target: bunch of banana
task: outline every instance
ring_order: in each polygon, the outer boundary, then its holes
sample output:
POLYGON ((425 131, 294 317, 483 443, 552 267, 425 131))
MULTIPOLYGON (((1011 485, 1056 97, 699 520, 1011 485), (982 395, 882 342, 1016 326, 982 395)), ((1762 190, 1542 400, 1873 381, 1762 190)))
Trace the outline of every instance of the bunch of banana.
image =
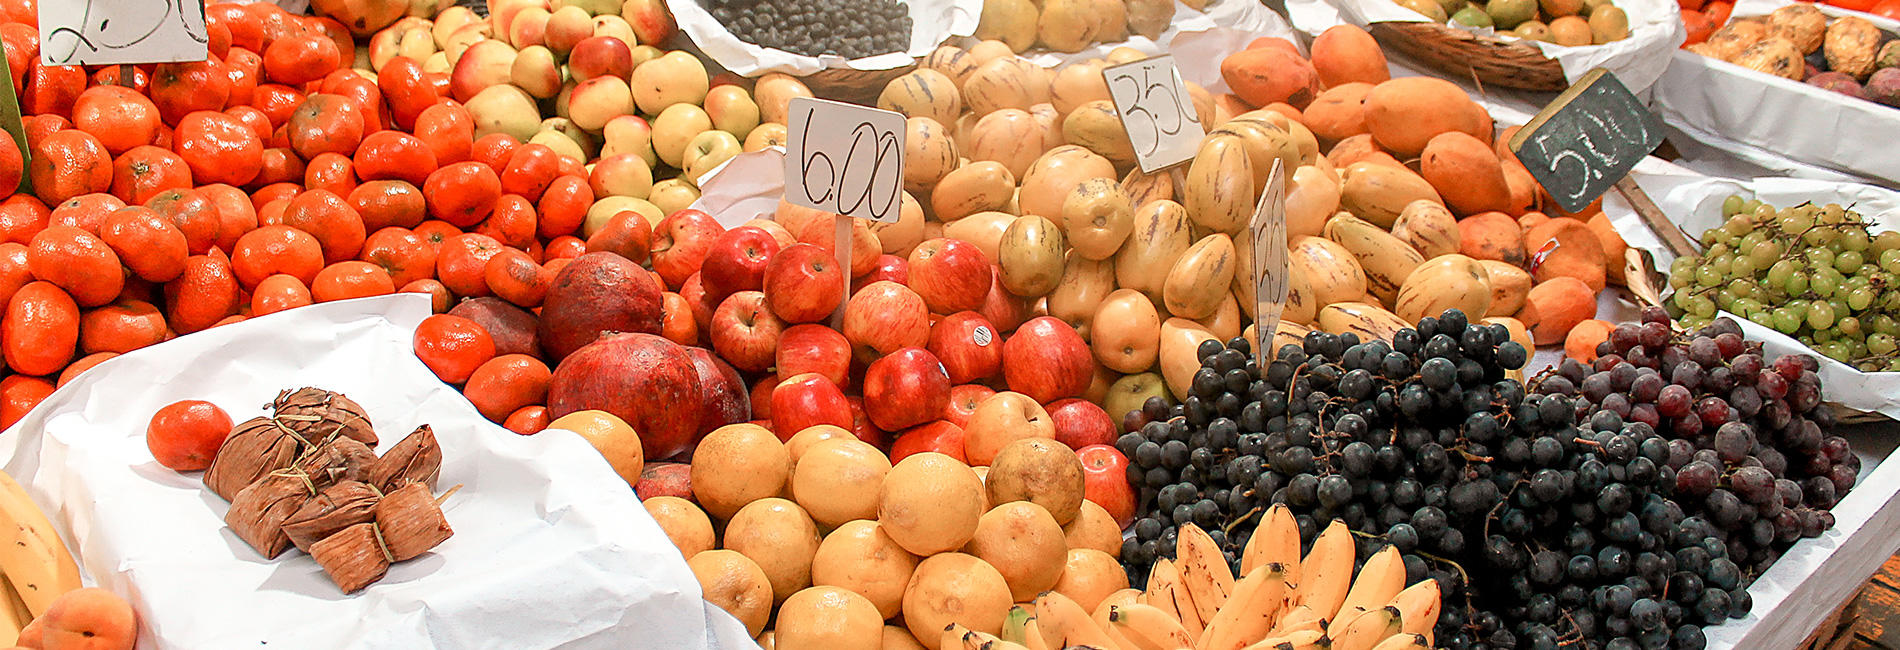
POLYGON ((31 499, 20 484, 4 472, 0 472, 0 570, 4 570, 7 603, 0 603, 0 642, 6 642, 35 617, 43 615, 55 598, 82 586, 76 562, 45 515, 31 499))
POLYGON ((953 626, 944 633, 943 646, 971 650, 1058 650, 1078 647, 1105 650, 1304 650, 1312 647, 1339 650, 1406 650, 1431 648, 1440 602, 1436 583, 1428 580, 1407 588, 1401 555, 1392 547, 1373 555, 1354 580, 1355 547, 1350 530, 1338 520, 1322 533, 1302 560, 1298 525, 1285 505, 1275 505, 1268 511, 1241 555, 1241 577, 1236 578, 1212 538, 1191 524, 1180 527, 1176 559, 1156 561, 1145 591, 1128 590, 1107 597, 1093 616, 1069 598, 1050 591, 1037 599, 1033 614, 1020 606, 1013 611, 997 637, 953 626))

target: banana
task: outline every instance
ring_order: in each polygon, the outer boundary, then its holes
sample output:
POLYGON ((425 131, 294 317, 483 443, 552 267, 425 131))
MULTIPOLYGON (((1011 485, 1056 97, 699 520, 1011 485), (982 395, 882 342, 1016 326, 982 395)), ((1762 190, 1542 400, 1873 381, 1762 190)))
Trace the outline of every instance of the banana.
POLYGON ((952 650, 962 647, 964 636, 971 631, 959 623, 952 623, 946 626, 940 639, 939 650, 952 650))
POLYGON ((1235 581, 1232 571, 1219 547, 1205 531, 1190 522, 1178 528, 1177 558, 1186 587, 1191 594, 1198 617, 1201 621, 1210 621, 1232 593, 1235 581))
POLYGON ((1364 302, 1344 301, 1330 304, 1320 309, 1316 318, 1316 323, 1321 331, 1336 334, 1351 332, 1359 336, 1363 341, 1378 340, 1390 341, 1397 331, 1413 326, 1381 306, 1364 302))
POLYGON ((1183 581, 1182 575, 1171 559, 1162 558, 1157 560, 1151 569, 1151 573, 1141 602, 1159 609, 1176 617, 1197 642, 1205 626, 1183 581))
MULTIPOLYGON (((1113 593, 1103 599, 1093 612, 1091 618, 1097 626, 1107 633, 1111 640, 1124 648, 1128 648, 1132 645, 1111 624, 1111 614, 1115 607, 1140 603, 1143 592, 1132 589, 1125 589, 1113 593)), ((1178 620, 1170 611, 1167 615, 1178 624, 1178 620)))
POLYGON ((1040 630, 1040 626, 1037 619, 1032 617, 1023 624, 1023 638, 1021 642, 1028 650, 1050 650, 1040 630))
POLYGON ((1355 257, 1366 277, 1368 291, 1386 304, 1391 304, 1396 297, 1400 286, 1416 267, 1426 259, 1409 244, 1378 226, 1358 218, 1347 215, 1333 218, 1326 223, 1323 230, 1324 236, 1345 248, 1355 257))
POLYGON ((59 537, 51 523, 18 482, 4 472, 0 472, 0 567, 34 617, 42 616, 55 598, 82 586, 76 562, 59 537))
POLYGON ((1331 643, 1320 630, 1304 630, 1281 636, 1270 637, 1258 643, 1249 646, 1244 650, 1315 650, 1329 647, 1331 643))
POLYGON ((1400 592, 1389 604, 1399 610, 1403 622, 1402 633, 1426 636, 1428 645, 1434 640, 1433 631, 1437 622, 1442 604, 1440 590, 1437 581, 1428 579, 1413 585, 1400 592))
POLYGON ((1002 628, 998 637, 1011 642, 1020 643, 1024 640, 1024 626, 1033 618, 1030 612, 1019 604, 1011 607, 1007 614, 1002 628))
POLYGON ((1109 611, 1110 631, 1127 640, 1123 646, 1124 650, 1181 650, 1195 647, 1194 642, 1184 627, 1169 614, 1151 606, 1135 604, 1114 606, 1109 611))
POLYGON ((1117 644, 1090 618, 1089 613, 1073 600, 1058 592, 1050 591, 1042 593, 1036 600, 1039 629, 1045 645, 1049 648, 1067 648, 1074 645, 1084 645, 1111 650, 1124 650, 1117 644))
POLYGON ((961 640, 962 646, 967 650, 980 650, 980 647, 987 643, 994 641, 1001 641, 1000 637, 979 631, 970 630, 965 632, 961 640))
POLYGON ((7 644, 1 647, 9 647, 17 644, 18 638, 22 629, 31 622, 31 615, 22 607, 14 607, 13 603, 19 600, 17 594, 6 580, 0 578, 0 595, 6 599, 0 602, 0 644, 7 644))
POLYGON ((1300 605, 1287 608, 1281 616, 1279 620, 1268 633, 1268 637, 1277 637, 1286 636, 1294 632, 1305 631, 1313 631, 1324 632, 1326 621, 1315 611, 1311 607, 1300 605))
MULTIPOLYGON (((1389 604, 1405 587, 1406 571, 1401 554, 1396 547, 1387 546, 1365 562, 1361 568, 1337 614, 1333 619, 1333 628, 1340 628, 1340 621, 1356 617, 1360 613, 1389 604)), ((1329 634, 1336 633, 1338 629, 1328 629, 1329 634)))
POLYGON ((1311 607, 1321 618, 1334 619, 1349 589, 1356 553, 1350 530, 1342 520, 1335 519, 1315 540, 1311 550, 1302 562, 1301 583, 1297 587, 1292 603, 1311 607))
POLYGON ((1297 522, 1286 505, 1275 503, 1264 513, 1259 524, 1243 550, 1241 565, 1241 574, 1251 574, 1255 568, 1269 564, 1282 564, 1288 583, 1298 584, 1301 544, 1297 522))
POLYGON ((1362 613, 1346 624, 1342 631, 1335 635, 1329 635, 1334 650, 1371 650, 1387 639, 1401 633, 1402 622, 1399 611, 1393 607, 1383 607, 1378 609, 1362 613))
POLYGON ((1288 586, 1284 564, 1270 563, 1256 568, 1237 584, 1231 597, 1209 622, 1195 650, 1237 650, 1266 637, 1284 605, 1288 586))
POLYGON ((1388 638, 1373 647, 1373 650, 1429 650, 1431 646, 1429 641, 1423 635, 1402 633, 1388 638))
POLYGON ((1330 240, 1317 237, 1289 236, 1288 247, 1288 263, 1293 285, 1298 286, 1303 278, 1312 291, 1316 307, 1338 302, 1356 300, 1366 293, 1367 280, 1355 257, 1342 246, 1330 240))

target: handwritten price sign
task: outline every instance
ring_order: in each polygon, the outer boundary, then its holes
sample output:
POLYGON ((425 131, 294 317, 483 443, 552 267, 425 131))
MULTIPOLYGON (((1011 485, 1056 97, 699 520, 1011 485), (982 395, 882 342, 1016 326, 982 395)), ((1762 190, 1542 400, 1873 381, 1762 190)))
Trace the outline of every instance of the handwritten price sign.
POLYGON ((1205 132, 1171 55, 1165 55, 1107 68, 1103 72, 1113 101, 1136 154, 1137 162, 1145 174, 1190 160, 1194 156, 1205 132))
POLYGON ((1249 226, 1252 232, 1254 282, 1256 290, 1255 349, 1256 362, 1265 364, 1273 352, 1271 347, 1289 295, 1290 283, 1285 216, 1286 172, 1279 159, 1274 158, 1268 183, 1257 205, 1249 226))
POLYGON ((800 97, 792 100, 788 108, 789 116, 784 193, 787 201, 801 206, 854 217, 890 223, 899 220, 903 179, 906 120, 902 114, 832 101, 800 97))
POLYGON ((1587 206, 1626 176, 1641 160, 1661 144, 1663 136, 1660 123, 1634 95, 1611 74, 1600 68, 1593 70, 1548 105, 1507 144, 1534 177, 1566 211, 1576 212, 1587 206))
POLYGON ((38 10, 42 65, 117 64, 199 61, 207 59, 209 41, 202 0, 40 0, 38 10))

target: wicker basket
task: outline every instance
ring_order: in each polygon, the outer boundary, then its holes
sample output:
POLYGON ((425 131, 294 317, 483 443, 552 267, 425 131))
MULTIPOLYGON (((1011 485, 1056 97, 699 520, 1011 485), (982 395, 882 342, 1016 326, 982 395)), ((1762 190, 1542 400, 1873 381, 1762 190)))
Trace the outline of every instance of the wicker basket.
POLYGON ((1558 62, 1545 56, 1536 48, 1527 44, 1507 41, 1440 24, 1427 22, 1384 22, 1371 24, 1368 31, 1384 46, 1458 78, 1475 78, 1483 85, 1533 91, 1554 92, 1565 90, 1569 84, 1558 62))
POLYGON ((863 70, 832 68, 819 71, 801 78, 816 97, 866 105, 875 105, 878 97, 890 81, 914 70, 919 64, 914 60, 910 65, 884 70, 863 70))

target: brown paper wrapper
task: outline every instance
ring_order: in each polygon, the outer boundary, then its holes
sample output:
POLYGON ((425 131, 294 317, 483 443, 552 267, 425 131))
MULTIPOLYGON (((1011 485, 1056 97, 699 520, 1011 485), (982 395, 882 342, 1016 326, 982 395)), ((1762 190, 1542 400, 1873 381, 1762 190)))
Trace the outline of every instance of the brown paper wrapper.
POLYGON ((282 524, 283 531, 298 549, 309 552, 314 544, 352 525, 374 521, 376 503, 382 498, 370 485, 356 481, 344 481, 331 486, 318 495, 309 499, 282 524))
POLYGON ((318 444, 338 436, 348 437, 372 448, 379 442, 364 408, 340 393, 309 387, 283 391, 270 405, 278 419, 313 443, 318 444))
POLYGON ((397 443, 380 458, 371 474, 370 483, 377 486, 386 493, 394 491, 409 481, 420 482, 430 489, 434 488, 438 480, 442 458, 442 452, 429 426, 425 424, 397 443))
POLYGON ((293 470, 284 470, 264 478, 238 492, 225 516, 226 523, 238 537, 250 545, 267 559, 274 559, 292 544, 283 527, 284 522, 300 509, 313 493, 311 483, 293 470))
POLYGON ((453 532, 432 493, 422 483, 410 482, 395 490, 388 492, 375 506, 377 523, 394 560, 400 562, 419 556, 452 536, 453 532))
POLYGON ((343 593, 353 593, 382 578, 388 569, 390 558, 373 523, 360 523, 348 527, 312 545, 310 553, 343 593))
POLYGON ((370 480, 371 473, 379 461, 374 452, 362 443, 348 437, 337 437, 306 453, 294 466, 308 475, 319 491, 345 481, 366 482, 370 480))
POLYGON ((305 440, 294 431, 269 418, 257 417, 239 424, 229 434, 202 479, 212 491, 228 501, 233 500, 239 492, 267 475, 293 465, 303 448, 305 440))

